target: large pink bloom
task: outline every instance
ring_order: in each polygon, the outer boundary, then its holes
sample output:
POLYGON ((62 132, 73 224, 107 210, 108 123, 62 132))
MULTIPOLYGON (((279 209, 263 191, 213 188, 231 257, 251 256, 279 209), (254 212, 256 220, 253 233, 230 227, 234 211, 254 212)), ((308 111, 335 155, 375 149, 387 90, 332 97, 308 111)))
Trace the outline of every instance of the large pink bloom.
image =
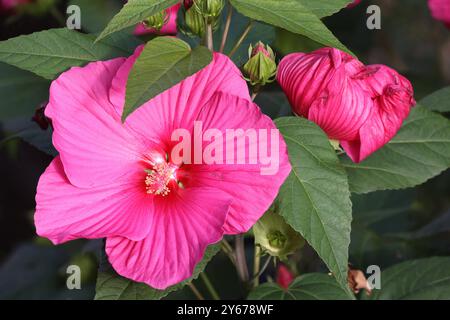
POLYGON ((165 10, 168 16, 168 20, 166 24, 158 31, 148 27, 143 23, 138 24, 134 31, 134 35, 156 34, 165 35, 176 35, 178 30, 177 29, 177 19, 178 11, 181 7, 181 2, 165 10))
POLYGON ((195 120, 202 121, 204 130, 214 128, 224 133, 226 129, 275 129, 274 125, 249 98, 247 86, 239 71, 226 56, 215 53, 212 64, 151 100, 128 117, 124 125, 120 122, 125 98, 125 89, 128 75, 141 49, 129 58, 91 63, 82 68, 75 67, 64 73, 52 83, 46 115, 51 118, 54 127, 53 142, 59 153, 42 176, 37 189, 35 223, 38 235, 48 238, 56 244, 78 238, 106 238, 106 251, 113 268, 123 276, 162 289, 191 277, 196 264, 201 260, 207 246, 220 241, 224 234, 236 234, 246 232, 262 215, 271 204, 290 170, 285 143, 280 136, 280 167, 277 175, 265 176, 260 174, 261 164, 221 165, 216 164, 176 165, 168 158, 174 145, 170 138, 174 129, 182 128, 192 131, 195 120))
POLYGON ((450 0, 428 0, 428 4, 433 17, 437 20, 444 22, 447 27, 450 28, 450 0))
POLYGON ((328 135, 332 139, 339 140, 347 153, 353 161, 360 162, 392 139, 399 129, 403 121, 408 115, 411 107, 415 104, 412 87, 409 81, 390 68, 380 65, 366 66, 348 54, 333 48, 324 48, 308 54, 296 53, 288 55, 281 61, 278 72, 277 79, 288 97, 295 113, 317 123, 328 135))

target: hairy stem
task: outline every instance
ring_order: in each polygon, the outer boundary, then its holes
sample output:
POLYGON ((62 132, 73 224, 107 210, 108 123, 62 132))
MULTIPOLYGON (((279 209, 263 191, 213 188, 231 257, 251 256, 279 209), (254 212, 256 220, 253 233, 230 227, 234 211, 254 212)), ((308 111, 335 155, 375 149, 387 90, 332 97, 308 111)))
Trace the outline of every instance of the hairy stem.
POLYGON ((214 300, 220 300, 220 296, 218 294, 216 290, 209 279, 206 273, 204 272, 203 271, 200 275, 200 277, 204 283, 207 289, 211 296, 214 300))
POLYGON ((194 294, 196 296, 198 300, 205 300, 203 296, 195 286, 192 282, 188 284, 189 287, 194 294))
POLYGON ((220 48, 220 52, 223 53, 227 41, 228 35, 230 29, 231 21, 232 21, 233 9, 231 5, 229 5, 229 8, 227 17, 225 25, 220 48))
POLYGON ((248 35, 251 30, 253 23, 252 19, 248 24, 246 28, 241 36, 231 51, 229 55, 230 59, 233 56, 242 44, 248 35))
POLYGON ((258 276, 260 268, 261 260, 261 249, 259 245, 255 245, 254 253, 254 257, 253 274, 254 279, 253 283, 254 287, 258 286, 259 284, 259 276, 258 276))
POLYGON ((246 260, 244 242, 244 236, 245 235, 241 234, 236 236, 235 241, 236 266, 240 278, 243 282, 247 282, 249 279, 249 275, 248 268, 246 260))

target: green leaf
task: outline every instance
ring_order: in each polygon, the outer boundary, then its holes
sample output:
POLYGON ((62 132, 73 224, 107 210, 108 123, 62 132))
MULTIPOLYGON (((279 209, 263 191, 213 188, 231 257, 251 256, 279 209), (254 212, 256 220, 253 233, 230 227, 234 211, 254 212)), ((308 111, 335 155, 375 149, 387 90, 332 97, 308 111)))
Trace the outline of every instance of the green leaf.
POLYGON ((434 257, 423 259, 413 260, 404 262, 384 270, 381 275, 381 290, 373 290, 372 295, 365 299, 376 300, 446 300, 450 299, 450 257, 434 257))
POLYGON ((25 116, 31 117, 42 102, 49 99, 48 98, 50 82, 29 72, 21 70, 15 67, 0 62, 0 98, 0 120, 25 116))
POLYGON ((103 31, 98 37, 96 41, 98 41, 113 33, 124 29, 128 27, 133 26, 141 22, 147 18, 153 15, 178 3, 180 0, 129 0, 124 6, 120 12, 116 15, 114 17, 103 31))
POLYGON ((287 144, 292 168, 292 172, 282 187, 279 194, 280 206, 280 213, 293 228, 302 235, 317 252, 337 279, 341 286, 348 290, 347 281, 348 249, 350 241, 351 219, 352 221, 350 195, 345 171, 340 164, 337 156, 326 135, 317 125, 302 118, 292 117, 285 117, 275 121, 287 144))
POLYGON ((313 273, 309 274, 306 274, 295 279, 291 284, 287 290, 285 290, 275 283, 265 283, 255 288, 250 294, 248 298, 250 300, 349 300, 350 298, 345 290, 337 283, 335 278, 325 274, 313 273))
POLYGON ((397 135, 388 144, 360 163, 356 164, 346 157, 342 159, 343 165, 346 169, 349 177, 350 191, 357 193, 366 193, 378 190, 395 189, 401 189, 415 186, 423 183, 447 169, 450 164, 450 123, 447 119, 422 107, 418 106, 412 110, 410 115, 397 135))
POLYGON ((326 0, 298 0, 303 5, 320 18, 326 17, 332 15, 336 13, 347 6, 355 0, 332 0, 334 1, 326 0))
POLYGON ((419 104, 429 109, 430 110, 440 112, 450 112, 450 86, 441 89, 431 94, 420 101, 419 104))
POLYGON ((304 35, 322 44, 340 49, 344 51, 350 52, 332 33, 315 14, 314 14, 298 0, 231 0, 232 5, 242 14, 253 19, 271 24, 282 28, 292 32, 304 35))
POLYGON ((192 50, 187 43, 179 39, 170 37, 159 37, 147 43, 143 51, 135 63, 130 73, 127 84, 125 105, 122 117, 123 121, 130 114, 149 100, 205 67, 212 61, 212 53, 205 47, 199 46, 192 50))
POLYGON ((220 250, 220 245, 213 245, 208 247, 204 255, 203 260, 198 263, 195 269, 192 277, 176 285, 170 287, 165 290, 158 290, 150 287, 143 283, 138 283, 118 275, 112 272, 99 272, 97 280, 95 300, 158 300, 166 296, 170 293, 182 289, 187 284, 193 280, 197 279, 200 274, 206 267, 209 262, 220 250))
POLYGON ((21 36, 0 42, 0 61, 13 65, 24 70, 30 71, 40 76, 50 80, 54 79, 61 73, 73 66, 81 66, 92 61, 104 60, 122 56, 129 56, 129 48, 123 49, 117 38, 104 42, 94 44, 94 36, 80 33, 66 28, 61 29, 52 29, 21 36))

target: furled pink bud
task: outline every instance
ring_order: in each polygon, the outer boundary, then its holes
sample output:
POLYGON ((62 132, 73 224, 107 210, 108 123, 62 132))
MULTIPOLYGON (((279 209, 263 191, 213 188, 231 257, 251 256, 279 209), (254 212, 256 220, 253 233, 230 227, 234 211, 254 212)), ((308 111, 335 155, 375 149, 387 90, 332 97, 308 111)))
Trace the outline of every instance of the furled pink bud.
POLYGON ((277 272, 276 281, 279 286, 286 290, 287 290, 294 279, 294 275, 292 273, 284 264, 280 264, 278 267, 277 272))
POLYGON ((300 53, 290 54, 280 62, 277 78, 290 101, 293 110, 297 115, 305 117, 319 125, 328 135, 331 140, 339 140, 343 148, 354 162, 360 162, 392 139, 399 129, 403 121, 408 115, 411 107, 415 104, 412 87, 409 81, 390 68, 381 65, 365 66, 359 61, 348 54, 333 48, 324 48, 308 54, 300 53))
POLYGON ((136 35, 154 34, 167 35, 173 35, 177 34, 177 19, 178 11, 181 7, 181 3, 179 3, 167 9, 163 12, 154 16, 150 17, 143 22, 136 26, 134 33, 136 35))
POLYGON ((361 3, 362 0, 354 0, 354 2, 349 4, 347 7, 348 8, 352 8, 356 6, 361 3))
POLYGON ((448 0, 428 0, 428 5, 430 9, 432 16, 437 20, 444 22, 445 25, 449 28, 450 28, 450 1, 448 0))
POLYGON ((249 59, 247 63, 243 66, 243 72, 246 78, 246 80, 250 82, 252 86, 263 86, 274 81, 276 76, 277 66, 275 60, 275 55, 273 51, 270 47, 265 45, 261 42, 258 42, 254 47, 250 44, 249 51, 249 59))

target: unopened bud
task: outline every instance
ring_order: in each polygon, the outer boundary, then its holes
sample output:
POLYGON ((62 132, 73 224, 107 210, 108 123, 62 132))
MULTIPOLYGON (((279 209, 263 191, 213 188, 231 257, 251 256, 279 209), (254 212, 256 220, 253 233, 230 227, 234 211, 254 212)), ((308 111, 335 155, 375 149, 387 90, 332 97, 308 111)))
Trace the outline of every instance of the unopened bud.
POLYGON ((206 27, 205 26, 205 21, 201 14, 194 8, 191 8, 186 11, 185 16, 185 23, 189 30, 188 33, 199 37, 202 38, 205 34, 206 27))
POLYGON ((205 18, 207 18, 209 24, 210 23, 215 23, 218 19, 219 18, 224 7, 224 1, 222 0, 193 0, 193 4, 197 11, 205 18))
POLYGON ((287 256, 304 246, 304 239, 294 230, 289 226, 279 214, 275 212, 275 207, 273 207, 253 226, 253 231, 255 238, 255 243, 260 246, 263 251, 273 256, 278 257, 282 260, 287 259, 287 256))
POLYGON ((144 25, 148 28, 153 29, 157 31, 159 31, 168 23, 169 19, 169 15, 166 10, 161 11, 161 12, 149 17, 143 21, 144 25))
POLYGON ((247 81, 249 81, 252 86, 263 86, 274 81, 276 76, 277 66, 275 60, 275 55, 272 49, 268 45, 264 45, 262 42, 258 42, 253 48, 252 44, 249 48, 249 60, 243 67, 243 71, 247 81))

